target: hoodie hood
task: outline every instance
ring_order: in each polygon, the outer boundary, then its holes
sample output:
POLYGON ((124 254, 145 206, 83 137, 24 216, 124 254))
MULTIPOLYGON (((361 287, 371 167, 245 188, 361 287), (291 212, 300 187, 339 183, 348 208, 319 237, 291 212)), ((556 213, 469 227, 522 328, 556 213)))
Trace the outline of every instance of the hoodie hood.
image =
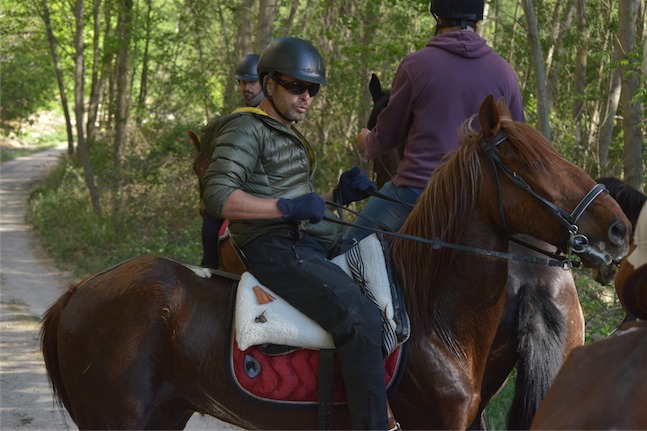
POLYGON ((430 40, 427 46, 437 48, 465 58, 479 58, 491 52, 492 48, 487 45, 485 40, 476 33, 472 31, 464 30, 452 31, 437 35, 430 40))

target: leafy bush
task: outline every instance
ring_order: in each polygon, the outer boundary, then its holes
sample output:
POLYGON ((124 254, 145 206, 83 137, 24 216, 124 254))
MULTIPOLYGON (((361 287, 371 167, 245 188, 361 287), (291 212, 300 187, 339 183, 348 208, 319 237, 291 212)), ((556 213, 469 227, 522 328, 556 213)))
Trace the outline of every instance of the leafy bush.
POLYGON ((168 256, 188 263, 199 264, 201 257, 200 228, 201 220, 198 213, 198 195, 196 189, 196 180, 191 168, 193 153, 188 151, 183 155, 155 152, 127 159, 117 172, 110 158, 100 142, 92 153, 92 162, 101 193, 102 216, 93 211, 81 169, 68 161, 63 163, 51 173, 42 186, 32 194, 30 201, 29 220, 40 235, 47 250, 62 267, 84 276, 135 256, 151 254, 168 256))

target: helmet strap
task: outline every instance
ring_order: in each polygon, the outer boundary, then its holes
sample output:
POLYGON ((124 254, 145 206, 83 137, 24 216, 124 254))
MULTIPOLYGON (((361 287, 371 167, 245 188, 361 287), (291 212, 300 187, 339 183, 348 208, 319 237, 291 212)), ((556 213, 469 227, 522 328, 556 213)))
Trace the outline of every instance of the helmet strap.
POLYGON ((295 121, 288 118, 282 113, 276 105, 273 98, 269 93, 267 90, 267 86, 268 84, 275 72, 270 72, 272 73, 267 74, 267 79, 263 78, 264 80, 263 84, 262 91, 265 96, 265 98, 269 100, 275 112, 282 118, 288 122, 295 122, 295 121))
POLYGON ((263 91, 259 91, 250 101, 248 106, 252 106, 254 107, 258 106, 264 97, 264 93, 263 91))

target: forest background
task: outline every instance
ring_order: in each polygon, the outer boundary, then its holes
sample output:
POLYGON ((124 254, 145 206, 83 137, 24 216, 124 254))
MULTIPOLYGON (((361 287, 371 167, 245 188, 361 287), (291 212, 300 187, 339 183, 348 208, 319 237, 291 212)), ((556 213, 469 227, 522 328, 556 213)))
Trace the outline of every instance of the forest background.
MULTIPOLYGON (((326 63, 329 85, 320 92, 306 120, 298 126, 312 144, 319 158, 317 185, 321 191, 330 190, 341 172, 357 164, 369 173, 371 164, 362 158, 354 143, 355 134, 364 126, 373 103, 367 88, 371 73, 377 74, 385 87, 389 87, 401 58, 425 45, 433 35, 435 24, 427 0, 4 0, 0 20, 0 127, 4 141, 26 142, 38 114, 53 111, 62 124, 41 141, 61 140, 67 144, 67 157, 30 199, 30 220, 58 265, 83 277, 127 258, 144 254, 164 255, 198 265, 201 257, 197 183, 191 167, 195 152, 187 138, 187 130, 199 130, 209 119, 232 111, 242 103, 233 68, 244 54, 259 53, 275 37, 290 35, 310 40, 321 52, 326 63)), ((478 32, 517 70, 527 121, 549 138, 564 157, 585 169, 592 177, 615 176, 644 191, 646 163, 647 42, 645 36, 645 0, 486 0, 485 17, 478 32)), ((623 316, 611 286, 599 286, 580 270, 575 275, 587 321, 587 341, 596 333, 608 334, 623 316)), ((3 146, 2 160, 16 152, 3 146)))

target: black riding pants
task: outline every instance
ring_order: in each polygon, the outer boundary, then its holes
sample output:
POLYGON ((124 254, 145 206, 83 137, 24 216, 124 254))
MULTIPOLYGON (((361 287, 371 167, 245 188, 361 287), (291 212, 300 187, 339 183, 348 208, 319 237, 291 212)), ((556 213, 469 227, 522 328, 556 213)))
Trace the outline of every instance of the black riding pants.
POLYGON ((201 262, 201 266, 216 269, 220 267, 219 246, 219 231, 225 219, 216 218, 212 216, 205 210, 202 214, 202 235, 203 257, 201 262))
POLYGON ((354 429, 387 429, 387 416, 385 378, 381 346, 381 316, 374 304, 364 296, 355 282, 337 266, 326 259, 326 251, 314 238, 295 229, 278 230, 267 233, 245 245, 242 249, 247 259, 250 272, 261 282, 296 308, 315 321, 333 337, 339 359, 354 429))

